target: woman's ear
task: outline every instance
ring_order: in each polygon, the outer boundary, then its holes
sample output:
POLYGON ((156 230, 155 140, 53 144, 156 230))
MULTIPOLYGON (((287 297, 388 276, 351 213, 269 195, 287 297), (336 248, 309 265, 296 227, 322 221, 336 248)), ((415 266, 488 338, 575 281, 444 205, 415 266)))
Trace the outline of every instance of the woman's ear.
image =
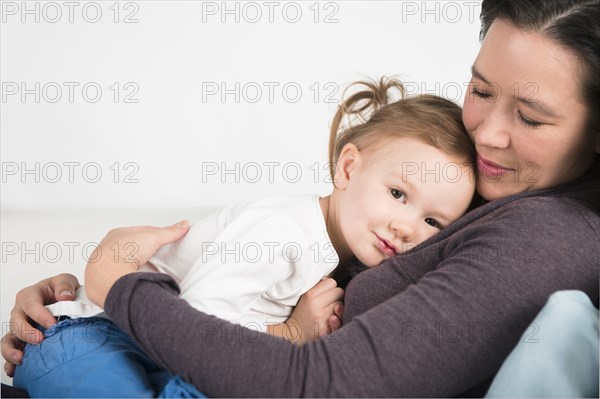
POLYGON ((335 167, 334 176, 334 184, 336 188, 342 190, 346 189, 352 175, 361 162, 361 155, 359 149, 353 143, 348 143, 343 148, 339 156, 335 167))

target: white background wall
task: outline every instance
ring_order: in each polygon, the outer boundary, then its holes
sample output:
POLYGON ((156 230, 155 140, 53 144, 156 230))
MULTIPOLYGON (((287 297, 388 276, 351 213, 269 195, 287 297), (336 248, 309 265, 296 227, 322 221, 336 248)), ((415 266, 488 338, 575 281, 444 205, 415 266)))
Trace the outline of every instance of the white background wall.
POLYGON ((349 82, 366 77, 395 74, 407 82, 410 92, 434 92, 462 102, 470 67, 478 51, 479 1, 369 1, 229 2, 155 1, 39 2, 3 1, 0 63, 2 86, 1 150, 2 166, 1 208, 5 209, 116 207, 173 207, 215 205, 278 193, 328 192, 326 149, 330 122, 343 89, 349 82))
MULTIPOLYGON (((9 313, 17 290, 60 272, 74 273, 81 281, 86 257, 108 229, 119 225, 171 223, 184 217, 194 220, 209 207, 276 194, 327 193, 327 148, 329 125, 344 87, 353 80, 395 74, 404 80, 410 93, 439 93, 461 104, 478 47, 480 1, 366 1, 230 2, 152 1, 42 2, 2 1, 0 33, 0 121, 2 281, 2 335, 8 330, 9 313)), ((3 373, 2 382, 11 382, 3 373)))

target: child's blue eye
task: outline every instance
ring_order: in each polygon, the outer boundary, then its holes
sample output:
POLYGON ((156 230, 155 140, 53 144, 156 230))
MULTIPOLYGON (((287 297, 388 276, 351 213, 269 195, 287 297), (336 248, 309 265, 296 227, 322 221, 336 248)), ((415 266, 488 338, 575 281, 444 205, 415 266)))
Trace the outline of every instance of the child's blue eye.
POLYGON ((391 189, 390 191, 392 195, 395 199, 399 199, 404 197, 406 195, 403 192, 397 189, 391 189))
POLYGON ((441 229, 442 229, 442 227, 439 222, 432 218, 426 218, 425 221, 428 224, 433 227, 435 227, 441 229))

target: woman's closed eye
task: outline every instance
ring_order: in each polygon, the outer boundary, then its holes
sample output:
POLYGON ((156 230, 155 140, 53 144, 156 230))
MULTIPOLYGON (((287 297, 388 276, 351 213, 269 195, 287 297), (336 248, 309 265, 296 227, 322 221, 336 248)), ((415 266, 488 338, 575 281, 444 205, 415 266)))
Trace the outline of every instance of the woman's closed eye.
POLYGON ((532 120, 523 116, 523 114, 519 111, 517 111, 517 117, 521 123, 528 127, 537 128, 543 125, 544 123, 532 120))
POLYGON ((473 87, 471 91, 472 94, 476 96, 484 99, 488 99, 492 97, 492 95, 478 90, 474 87, 473 87))
MULTIPOLYGON (((517 117, 520 122, 524 125, 533 128, 537 128, 545 124, 544 123, 536 121, 526 117, 519 111, 517 111, 517 117)), ((494 96, 485 92, 480 91, 473 86, 471 93, 476 96, 483 99, 490 99, 494 96)))

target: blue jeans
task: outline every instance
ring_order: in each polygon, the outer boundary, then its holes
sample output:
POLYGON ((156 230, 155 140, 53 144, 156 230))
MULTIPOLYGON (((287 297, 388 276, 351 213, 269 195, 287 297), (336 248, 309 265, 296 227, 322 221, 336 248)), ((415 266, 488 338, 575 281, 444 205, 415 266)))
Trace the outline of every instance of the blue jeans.
POLYGON ((27 344, 24 350, 23 362, 15 370, 13 385, 26 390, 32 397, 205 397, 191 385, 156 365, 139 347, 134 340, 108 319, 97 317, 62 320, 48 329, 37 326, 46 336, 40 345, 27 344))
POLYGON ((559 291, 551 296, 547 303, 521 338, 518 344, 505 361, 492 383, 486 397, 598 397, 599 391, 599 319, 598 310, 592 304, 587 295, 580 291, 559 291))

